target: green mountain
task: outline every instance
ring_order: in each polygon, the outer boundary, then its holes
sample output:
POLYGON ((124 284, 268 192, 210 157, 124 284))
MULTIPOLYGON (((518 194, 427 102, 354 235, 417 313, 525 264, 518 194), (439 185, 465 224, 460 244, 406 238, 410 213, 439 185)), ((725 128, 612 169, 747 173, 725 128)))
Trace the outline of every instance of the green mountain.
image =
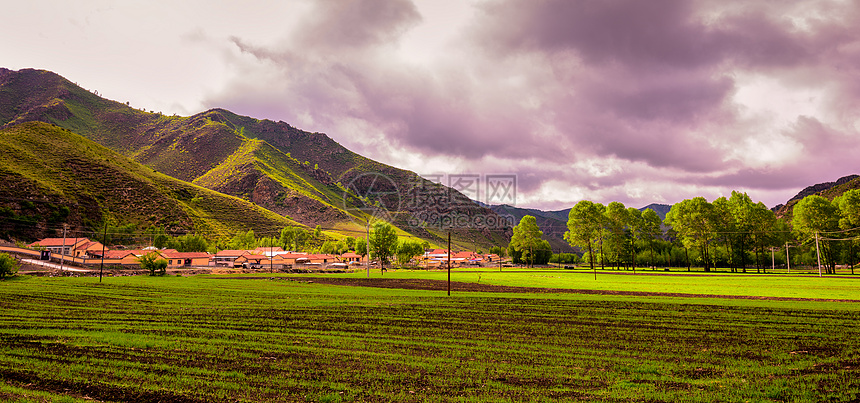
POLYGON ((790 222, 793 216, 793 209, 796 204, 805 197, 814 194, 822 196, 830 200, 832 200, 849 190, 856 189, 860 189, 860 176, 854 174, 842 177, 832 182, 826 182, 813 185, 806 187, 784 204, 777 205, 773 209, 777 217, 783 218, 790 222))
POLYGON ((160 226, 173 233, 197 232, 217 237, 228 237, 239 231, 253 230, 258 233, 272 233, 287 225, 299 225, 294 221, 244 200, 229 196, 164 175, 68 130, 42 122, 28 122, 0 129, 0 177, 4 178, 0 191, 0 238, 34 239, 62 234, 62 224, 69 224, 70 231, 81 233, 100 227, 103 222, 118 224, 138 224, 140 228, 160 226))
MULTIPOLYGON (((482 218, 492 217, 494 222, 501 222, 494 212, 476 204, 457 191, 439 187, 411 172, 395 168, 363 157, 348 150, 324 134, 304 132, 285 123, 240 116, 222 109, 214 109, 188 117, 170 116, 138 110, 128 105, 102 98, 51 72, 31 69, 16 71, 0 68, 0 127, 10 128, 25 122, 38 121, 53 124, 78 134, 166 175, 204 187, 238 197, 312 227, 316 225, 360 237, 370 213, 384 212, 383 216, 407 233, 438 243, 443 241, 447 232, 433 217, 446 216, 465 217, 464 222, 480 222, 482 218), (444 193, 444 203, 414 203, 418 199, 426 200, 428 191, 434 197, 444 193)), ((511 232, 509 227, 454 231, 454 239, 467 244, 489 245, 506 244, 511 232)))

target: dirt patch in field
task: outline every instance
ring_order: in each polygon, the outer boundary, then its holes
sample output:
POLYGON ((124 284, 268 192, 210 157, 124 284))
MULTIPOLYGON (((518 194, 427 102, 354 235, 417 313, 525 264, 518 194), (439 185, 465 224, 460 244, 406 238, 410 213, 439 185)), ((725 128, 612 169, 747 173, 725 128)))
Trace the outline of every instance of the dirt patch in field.
MULTIPOLYGON (((844 302, 860 302, 860 300, 850 299, 824 299, 779 297, 749 296, 703 294, 672 293, 600 290, 521 287, 503 286, 477 283, 451 282, 449 287, 452 292, 519 293, 566 293, 600 295, 645 296, 658 296, 696 298, 716 298, 791 301, 821 301, 844 302)), ((447 291, 449 285, 445 280, 376 278, 371 279, 355 278, 305 277, 288 277, 283 279, 294 281, 301 281, 333 285, 422 290, 447 291)))

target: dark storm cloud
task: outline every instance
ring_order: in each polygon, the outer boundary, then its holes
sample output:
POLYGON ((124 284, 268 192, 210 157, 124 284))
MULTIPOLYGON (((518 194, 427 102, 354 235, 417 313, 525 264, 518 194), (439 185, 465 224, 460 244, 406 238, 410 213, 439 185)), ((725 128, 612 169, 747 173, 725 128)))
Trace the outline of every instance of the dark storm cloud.
POLYGON ((487 19, 484 23, 482 39, 494 44, 498 51, 505 52, 511 49, 522 49, 543 52, 552 52, 575 49, 587 64, 628 63, 696 67, 720 56, 707 52, 709 37, 702 35, 702 27, 692 20, 693 2, 679 0, 625 1, 612 0, 604 1, 578 1, 556 0, 542 1, 512 0, 489 3, 485 8, 487 19))
MULTIPOLYGON (((833 51, 841 44, 850 43, 853 15, 836 22, 823 18, 811 18, 803 30, 781 15, 779 6, 768 3, 746 2, 721 9, 720 3, 667 0, 640 2, 623 1, 510 0, 489 3, 484 9, 484 19, 476 30, 487 49, 503 59, 523 54, 540 55, 551 61, 553 55, 568 54, 579 62, 569 64, 572 71, 557 75, 571 78, 563 82, 572 89, 567 101, 556 104, 557 126, 574 149, 585 148, 603 156, 612 156, 631 161, 644 161, 650 166, 711 174, 743 184, 745 175, 731 174, 740 162, 733 158, 733 145, 748 134, 731 98, 736 92, 735 72, 740 68, 753 73, 783 73, 834 62, 833 51), (568 108, 578 104, 586 104, 587 108, 568 108)), ((828 133, 806 127, 798 129, 795 138, 811 152, 819 154, 818 139, 828 139, 828 133)), ((771 173, 754 177, 775 178, 771 173)), ((798 125, 809 126, 800 118, 798 125)))
MULTIPOLYGON (((308 19, 288 29, 280 43, 262 45, 234 36, 231 44, 254 60, 236 60, 242 75, 209 102, 259 116, 258 110, 313 131, 326 131, 337 140, 373 158, 384 159, 373 150, 400 150, 461 160, 466 170, 503 169, 519 174, 524 191, 536 191, 548 180, 564 180, 570 187, 616 195, 649 181, 659 181, 665 189, 675 180, 690 186, 773 188, 793 186, 809 178, 794 160, 813 164, 833 152, 842 161, 856 148, 844 139, 854 136, 860 88, 856 63, 860 58, 856 6, 833 10, 814 2, 721 2, 668 0, 632 1, 504 0, 482 3, 467 30, 442 54, 420 66, 395 57, 403 35, 423 20, 414 5, 405 1, 366 0, 359 2, 319 1, 308 19), (790 93, 794 88, 821 90, 816 101, 841 120, 843 125, 828 126, 818 117, 794 116, 788 127, 767 112, 751 111, 736 98, 743 87, 758 77, 768 77, 790 93), (760 156, 784 148, 784 155, 760 156), (263 83, 243 78, 265 76, 263 83), (604 161, 607 166, 594 168, 595 161, 604 161), (551 169, 537 169, 539 164, 550 164, 551 169)), ((838 177, 855 164, 822 163, 838 177)), ((784 92, 772 95, 779 102, 784 92)))
POLYGON ((191 0, 184 2, 115 2, 108 8, 83 2, 59 2, 47 8, 37 2, 17 2, 12 13, 0 13, 0 32, 15 41, 0 41, 0 51, 8 68, 36 67, 49 69, 140 106, 176 114, 220 106, 252 117, 282 120, 306 130, 324 132, 351 149, 373 159, 418 171, 425 169, 450 173, 515 173, 520 177, 523 192, 534 204, 576 202, 580 197, 642 205, 658 200, 670 202, 699 195, 713 197, 741 187, 755 198, 756 190, 773 197, 767 204, 782 202, 806 185, 860 172, 860 26, 860 3, 856 0, 323 0, 221 4, 191 0))

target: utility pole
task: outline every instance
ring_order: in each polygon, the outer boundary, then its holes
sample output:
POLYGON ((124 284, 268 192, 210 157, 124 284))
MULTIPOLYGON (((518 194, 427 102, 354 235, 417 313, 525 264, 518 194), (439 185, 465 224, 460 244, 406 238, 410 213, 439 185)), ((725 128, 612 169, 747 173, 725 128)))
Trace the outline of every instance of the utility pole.
POLYGON ((371 222, 371 217, 368 217, 367 223, 365 227, 366 227, 365 250, 367 254, 366 269, 367 273, 366 275, 369 280, 370 272, 370 246, 369 229, 371 222))
POLYGON ((787 273, 790 274, 790 259, 788 243, 787 242, 785 243, 786 249, 786 255, 787 269, 787 273))
POLYGON ((104 262, 105 248, 106 238, 107 226, 107 222, 106 220, 105 225, 103 239, 103 247, 102 251, 100 267, 99 280, 100 284, 102 282, 102 278, 104 262))
POLYGON ((66 233, 68 225, 67 224, 63 224, 63 242, 61 250, 61 260, 60 269, 61 273, 63 271, 64 261, 65 251, 66 237, 66 233))
POLYGON ((819 245, 819 234, 820 233, 816 232, 816 247, 817 259, 818 263, 819 277, 822 277, 821 263, 819 245))
POLYGON ((775 248, 771 247, 772 257, 772 271, 775 272, 775 255, 774 257, 775 252, 775 248))
POLYGON ((451 286, 451 233, 449 229, 448 234, 448 245, 447 258, 448 274, 447 291, 447 295, 450 296, 451 286))

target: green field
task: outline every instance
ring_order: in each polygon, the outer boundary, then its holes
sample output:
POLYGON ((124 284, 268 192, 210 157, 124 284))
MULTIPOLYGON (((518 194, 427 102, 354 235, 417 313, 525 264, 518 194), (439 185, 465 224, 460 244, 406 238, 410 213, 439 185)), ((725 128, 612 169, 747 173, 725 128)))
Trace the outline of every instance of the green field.
MULTIPOLYGON (((221 277, 139 277, 79 278, 18 277, 0 282, 0 401, 124 401, 147 402, 293 401, 329 402, 444 401, 846 401, 860 399, 860 302, 828 301, 860 298, 860 279, 766 276, 660 276, 599 274, 596 282, 588 271, 454 271, 452 280, 496 285, 812 299, 751 299, 649 295, 591 295, 572 293, 455 293, 448 297, 444 291, 408 290, 319 284, 320 279, 271 276, 221 277)), ((384 279, 445 279, 446 272, 398 271, 386 273, 384 279)), ((364 272, 342 275, 324 275, 360 282, 364 272)))

